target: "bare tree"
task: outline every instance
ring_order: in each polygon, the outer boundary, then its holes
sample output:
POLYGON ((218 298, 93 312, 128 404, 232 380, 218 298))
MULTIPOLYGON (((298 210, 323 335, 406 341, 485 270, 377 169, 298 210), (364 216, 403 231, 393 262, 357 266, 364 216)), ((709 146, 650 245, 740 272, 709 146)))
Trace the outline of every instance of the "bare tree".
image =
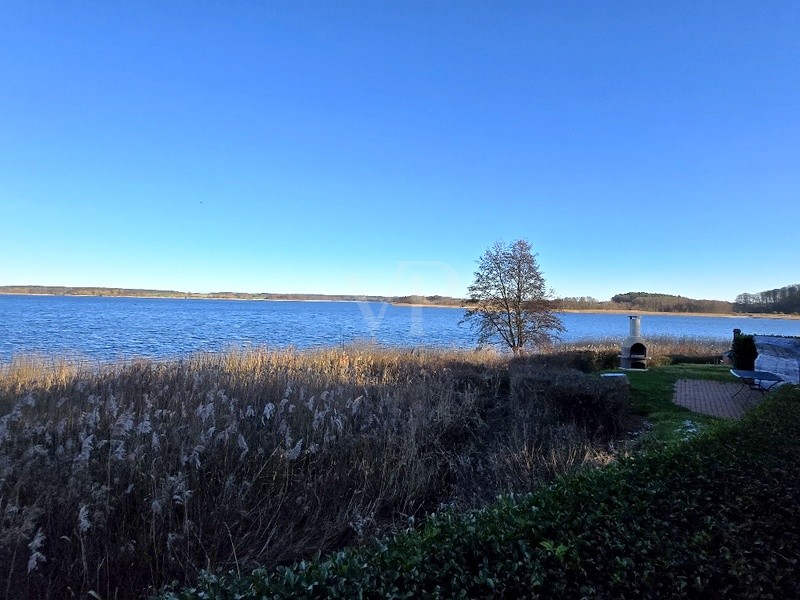
POLYGON ((554 312, 555 306, 551 293, 546 289, 545 282, 528 240, 520 239, 508 245, 498 241, 479 258, 474 281, 468 288, 468 298, 464 305, 467 310, 462 321, 477 322, 478 341, 483 344, 499 337, 516 354, 523 354, 526 348, 540 345, 551 340, 560 332, 565 331, 562 322, 554 312))

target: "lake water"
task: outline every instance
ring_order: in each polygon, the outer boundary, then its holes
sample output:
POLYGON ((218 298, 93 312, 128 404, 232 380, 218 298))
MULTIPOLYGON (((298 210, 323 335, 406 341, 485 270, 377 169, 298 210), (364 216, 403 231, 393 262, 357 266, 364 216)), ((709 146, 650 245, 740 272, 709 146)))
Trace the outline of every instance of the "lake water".
MULTIPOLYGON (((304 348, 337 345, 358 341, 373 340, 383 345, 402 346, 475 347, 475 337, 470 327, 459 324, 463 309, 394 306, 383 303, 337 302, 298 302, 34 296, 0 296, 0 360, 7 361, 14 355, 25 354, 78 357, 93 360, 110 360, 134 357, 168 358, 201 352, 260 346, 304 348)), ((787 335, 800 335, 800 320, 739 317, 706 317, 671 315, 644 315, 641 322, 642 336, 680 336, 729 340, 735 327, 749 333, 787 335)), ((561 338, 565 341, 613 338, 620 340, 628 335, 628 317, 623 314, 566 313, 561 316, 567 331, 561 338)))

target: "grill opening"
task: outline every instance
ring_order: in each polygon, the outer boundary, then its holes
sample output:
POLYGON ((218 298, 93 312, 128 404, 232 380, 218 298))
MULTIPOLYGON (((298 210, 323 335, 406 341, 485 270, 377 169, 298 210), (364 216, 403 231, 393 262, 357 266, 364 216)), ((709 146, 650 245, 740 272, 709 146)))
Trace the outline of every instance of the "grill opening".
POLYGON ((633 358, 646 357, 646 348, 644 344, 640 343, 634 343, 630 348, 630 356, 633 358))

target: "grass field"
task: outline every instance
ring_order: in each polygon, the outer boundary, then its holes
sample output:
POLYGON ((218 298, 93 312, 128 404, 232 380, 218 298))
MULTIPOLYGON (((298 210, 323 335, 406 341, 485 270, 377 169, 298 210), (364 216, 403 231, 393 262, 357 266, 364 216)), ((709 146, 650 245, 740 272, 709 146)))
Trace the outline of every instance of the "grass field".
POLYGON ((727 382, 735 381, 729 370, 730 366, 701 364, 679 364, 652 369, 646 372, 628 372, 631 389, 631 413, 645 416, 652 426, 648 439, 655 443, 666 444, 682 440, 685 436, 685 422, 690 419, 699 433, 718 422, 717 418, 693 412, 673 403, 674 384, 680 379, 700 379, 727 382))

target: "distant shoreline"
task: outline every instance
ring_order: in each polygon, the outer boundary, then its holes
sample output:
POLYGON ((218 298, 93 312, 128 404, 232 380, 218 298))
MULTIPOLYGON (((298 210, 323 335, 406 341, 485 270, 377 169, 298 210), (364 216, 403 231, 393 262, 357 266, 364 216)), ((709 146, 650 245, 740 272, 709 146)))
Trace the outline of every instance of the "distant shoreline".
POLYGON ((193 299, 238 300, 287 301, 395 301, 393 297, 358 295, 269 293, 209 292, 210 293, 184 292, 172 290, 142 290, 122 288, 81 287, 59 286, 0 286, 0 295, 50 296, 71 297, 137 298, 154 299, 193 299))
POLYGON ((199 294, 175 295, 121 294, 79 294, 15 292, 0 291, 0 296, 26 296, 49 297, 104 298, 146 299, 199 300, 253 301, 270 302, 345 302, 352 303, 365 302, 386 303, 396 306, 416 308, 442 308, 461 309, 460 305, 446 304, 428 304, 399 302, 389 297, 342 297, 322 298, 312 297, 280 298, 262 297, 263 295, 253 295, 259 297, 223 296, 218 296, 199 294))
POLYGON ((761 319, 774 318, 781 319, 800 320, 800 314, 770 313, 732 313, 690 312, 646 311, 631 309, 562 309, 556 312, 567 313, 600 314, 611 314, 647 316, 657 316, 661 315, 678 316, 707 317, 734 318, 752 318, 761 319))
MULTIPOLYGON (((181 292, 170 290, 140 290, 120 288, 102 288, 55 286, 0 286, 0 295, 75 297, 88 297, 146 299, 240 300, 253 301, 282 302, 365 302, 386 303, 396 306, 415 308, 446 308, 457 309, 462 308, 460 299, 450 297, 432 296, 428 298, 445 300, 439 303, 434 300, 425 303, 402 301, 406 298, 426 298, 422 296, 400 296, 394 297, 378 296, 309 294, 252 293, 217 292, 207 293, 181 292)), ((741 317, 762 319, 773 318, 779 319, 800 320, 800 314, 772 313, 728 313, 661 311, 650 311, 612 308, 606 309, 588 309, 558 309, 559 313, 596 314, 610 314, 652 316, 660 315, 735 318, 741 317)))

